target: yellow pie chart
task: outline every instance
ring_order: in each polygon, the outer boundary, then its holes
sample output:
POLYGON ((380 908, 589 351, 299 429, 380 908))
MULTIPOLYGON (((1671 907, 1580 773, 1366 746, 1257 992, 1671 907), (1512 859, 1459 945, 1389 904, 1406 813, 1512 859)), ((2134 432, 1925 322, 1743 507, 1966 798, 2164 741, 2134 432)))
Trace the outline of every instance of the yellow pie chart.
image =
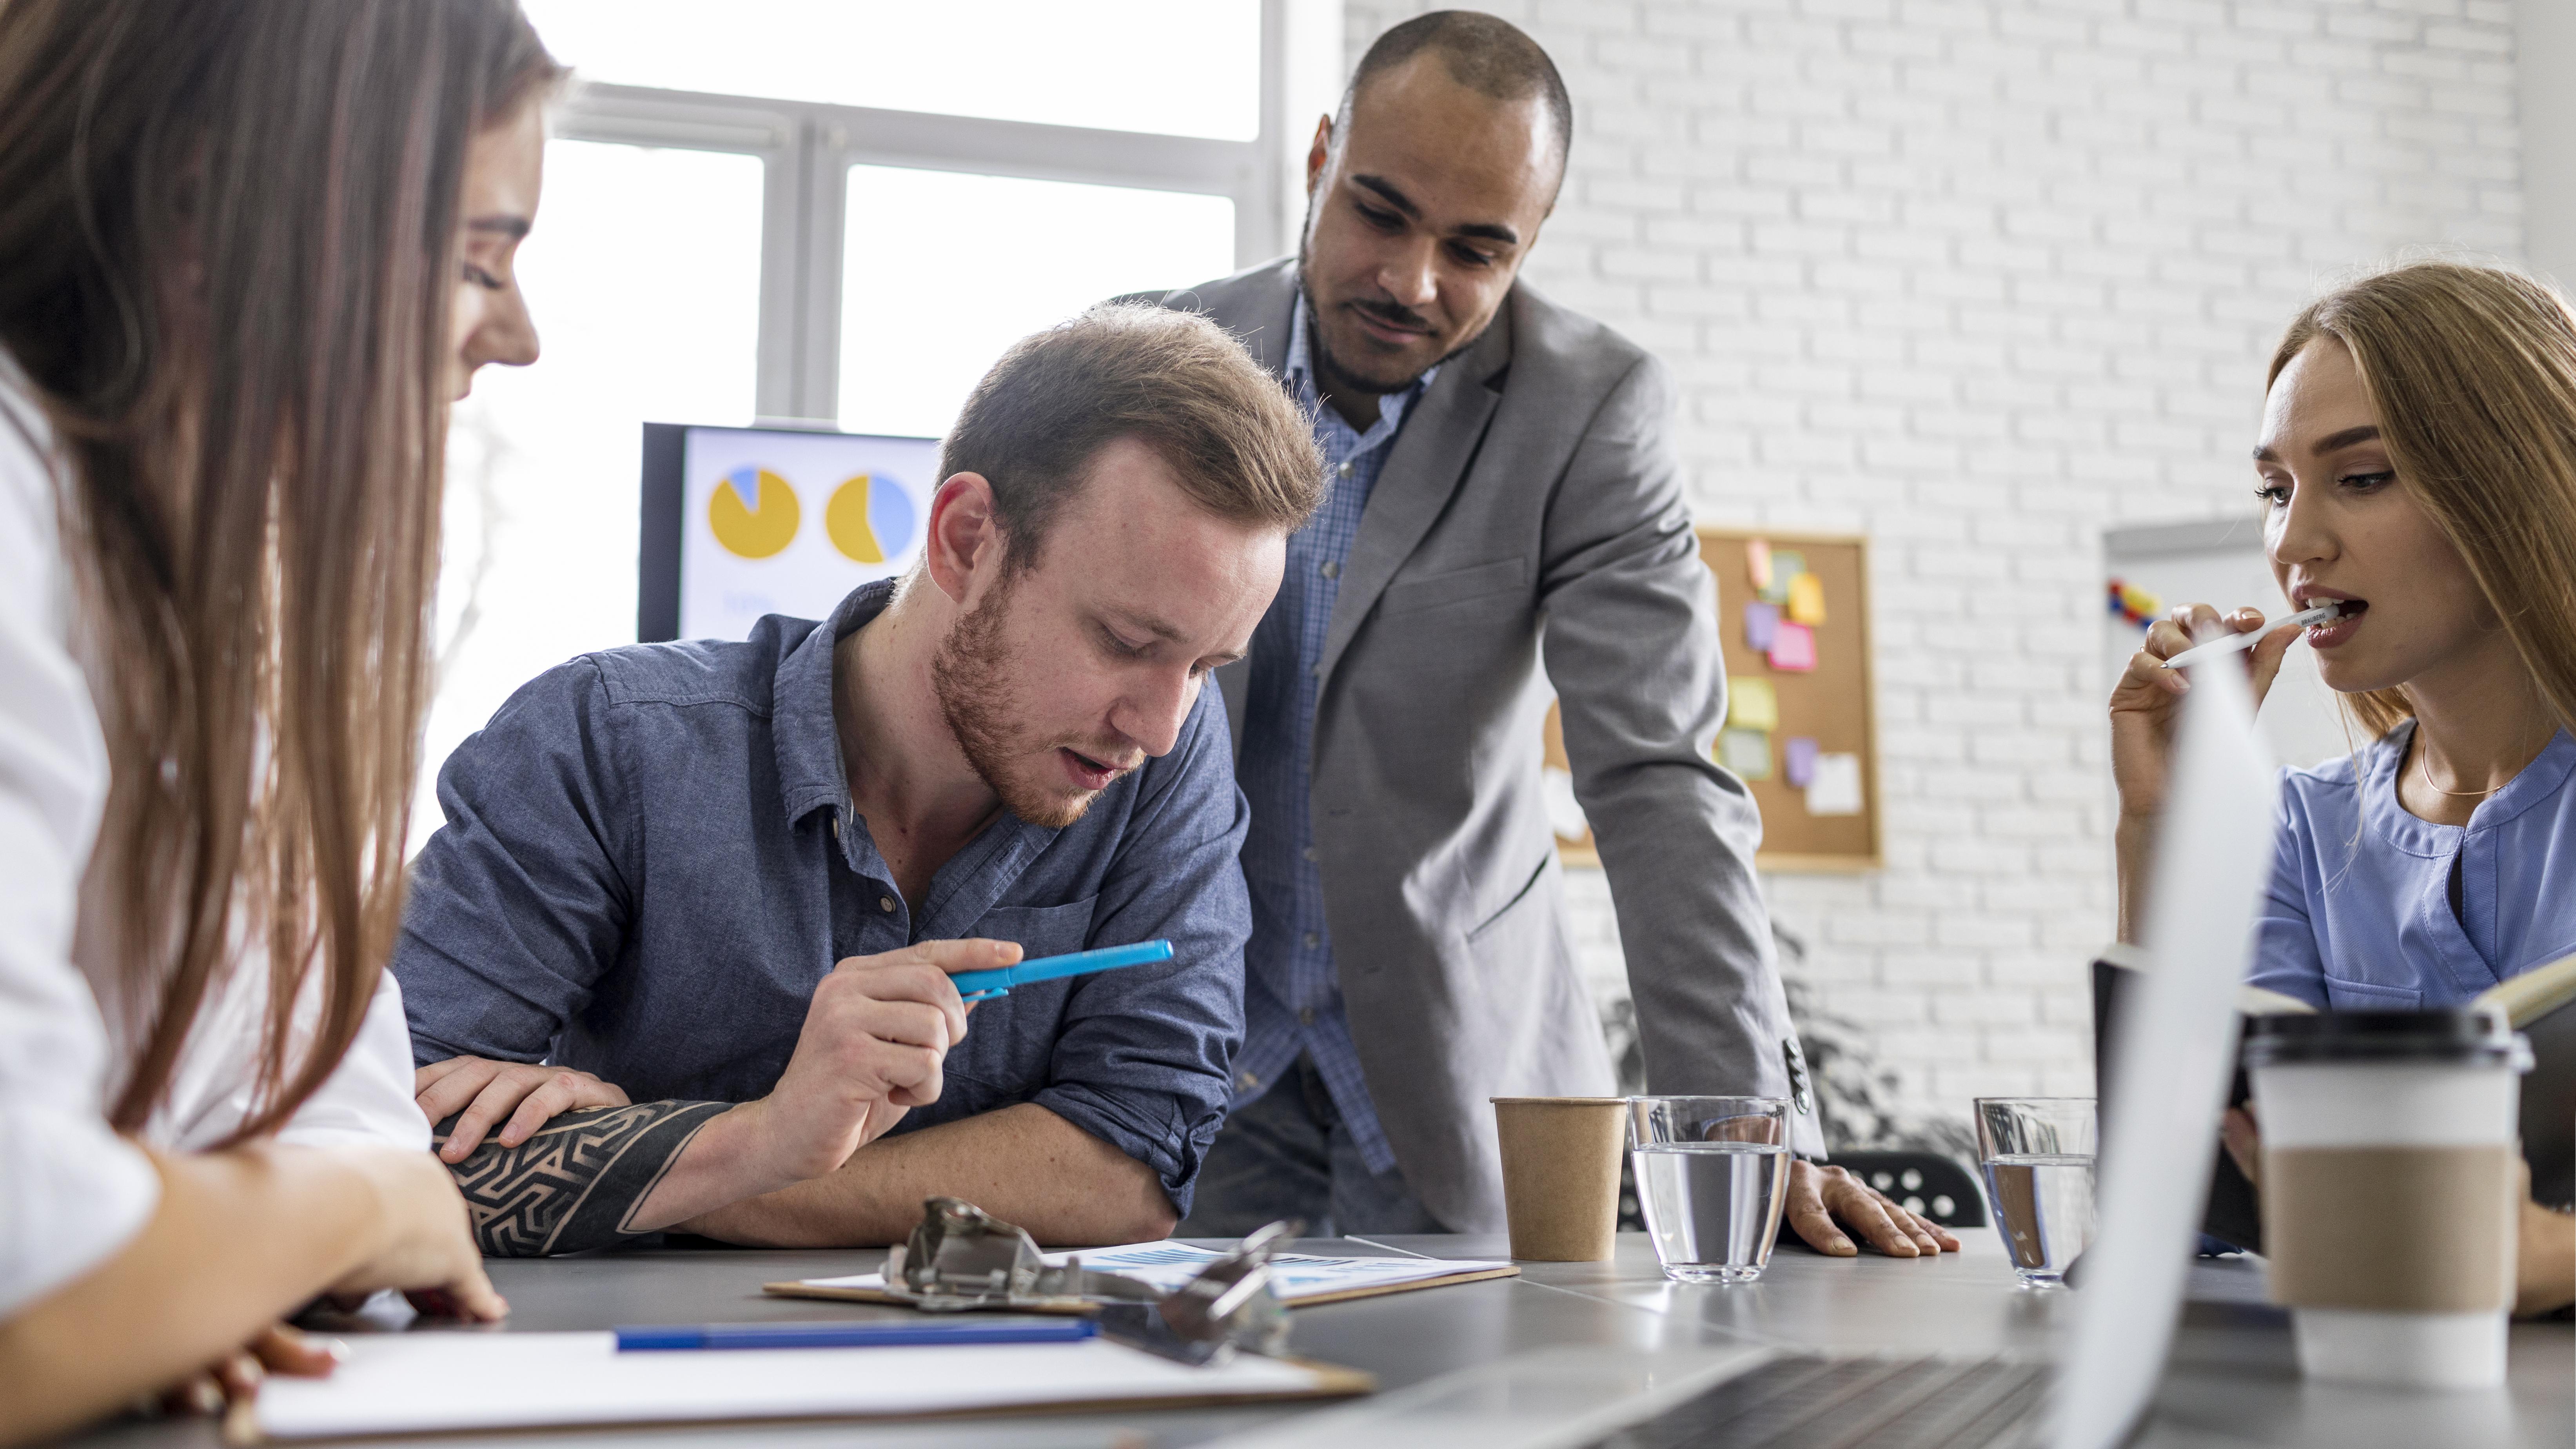
POLYGON ((708 523, 718 543, 731 553, 747 559, 767 558, 784 550, 795 536, 801 521, 800 501, 785 479, 766 469, 746 465, 727 474, 718 484, 709 503, 708 523))

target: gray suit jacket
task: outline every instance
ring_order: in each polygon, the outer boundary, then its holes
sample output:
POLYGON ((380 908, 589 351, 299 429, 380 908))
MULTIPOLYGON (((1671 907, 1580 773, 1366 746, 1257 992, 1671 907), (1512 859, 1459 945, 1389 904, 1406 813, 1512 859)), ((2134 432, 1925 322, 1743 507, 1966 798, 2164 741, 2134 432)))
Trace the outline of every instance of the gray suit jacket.
MULTIPOLYGON (((1484 335, 1450 360, 1406 419, 1362 518, 1328 631, 1313 748, 1311 808, 1339 980, 1374 1104, 1410 1184, 1453 1230, 1500 1231, 1504 1221, 1491 1095, 1606 1095, 1616 1090, 1598 1019, 1576 973, 1541 776, 1544 666, 1560 697, 1566 750, 1612 889, 1653 1092, 1789 1096, 1793 1038, 1752 860, 1762 825, 1749 791, 1710 756, 1726 697, 1713 586, 1698 554, 1666 430, 1674 399, 1664 367, 1610 329, 1551 304, 1519 284, 1484 335)), ((1152 300, 1209 314, 1275 373, 1285 369, 1295 285, 1294 263, 1282 260, 1152 300)), ((1240 747, 1251 660, 1219 671, 1240 747)))

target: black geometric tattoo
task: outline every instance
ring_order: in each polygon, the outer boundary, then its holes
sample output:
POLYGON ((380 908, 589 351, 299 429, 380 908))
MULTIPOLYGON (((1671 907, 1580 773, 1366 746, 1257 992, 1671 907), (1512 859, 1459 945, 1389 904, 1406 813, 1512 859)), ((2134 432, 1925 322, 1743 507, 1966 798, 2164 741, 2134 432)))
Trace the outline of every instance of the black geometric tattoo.
MULTIPOLYGON (((476 1238, 487 1257, 546 1256, 605 1246, 637 1234, 628 1226, 633 1214, 700 1129, 732 1105, 720 1102, 661 1101, 621 1107, 577 1110, 560 1114, 518 1146, 504 1148, 491 1136, 450 1170, 468 1205, 476 1238)), ((453 1115, 434 1129, 434 1142, 443 1144, 456 1119, 453 1115)))

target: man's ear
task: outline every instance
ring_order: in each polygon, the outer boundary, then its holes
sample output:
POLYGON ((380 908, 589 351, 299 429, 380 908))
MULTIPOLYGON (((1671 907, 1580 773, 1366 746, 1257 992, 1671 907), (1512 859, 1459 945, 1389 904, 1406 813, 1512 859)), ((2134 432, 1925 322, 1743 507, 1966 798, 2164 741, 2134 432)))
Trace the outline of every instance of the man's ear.
POLYGON ((1328 114, 1321 117, 1311 144, 1306 166, 1306 193, 1311 201, 1328 160, 1333 136, 1333 117, 1328 114))
POLYGON ((924 563, 932 582, 953 602, 964 604, 977 573, 999 566, 1003 542, 990 481, 978 473, 960 472, 944 480, 933 497, 924 545, 924 563))

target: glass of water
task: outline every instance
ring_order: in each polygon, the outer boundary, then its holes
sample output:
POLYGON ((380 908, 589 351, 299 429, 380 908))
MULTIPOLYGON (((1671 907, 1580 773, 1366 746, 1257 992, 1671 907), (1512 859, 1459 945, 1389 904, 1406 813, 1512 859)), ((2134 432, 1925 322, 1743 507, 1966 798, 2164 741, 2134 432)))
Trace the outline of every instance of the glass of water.
POLYGON ((1665 1277, 1678 1281, 1736 1283, 1757 1279, 1767 1265, 1783 1214, 1790 1161, 1788 1100, 1744 1097, 1642 1097, 1628 1099, 1630 1148, 1641 1206, 1665 1277))
POLYGON ((2026 1287, 2061 1286, 2067 1266, 2088 1247, 2095 1230, 2096 1104, 2092 1098, 1979 1098, 1974 1101, 1981 1167, 1989 1201, 2018 1275, 2026 1287))

